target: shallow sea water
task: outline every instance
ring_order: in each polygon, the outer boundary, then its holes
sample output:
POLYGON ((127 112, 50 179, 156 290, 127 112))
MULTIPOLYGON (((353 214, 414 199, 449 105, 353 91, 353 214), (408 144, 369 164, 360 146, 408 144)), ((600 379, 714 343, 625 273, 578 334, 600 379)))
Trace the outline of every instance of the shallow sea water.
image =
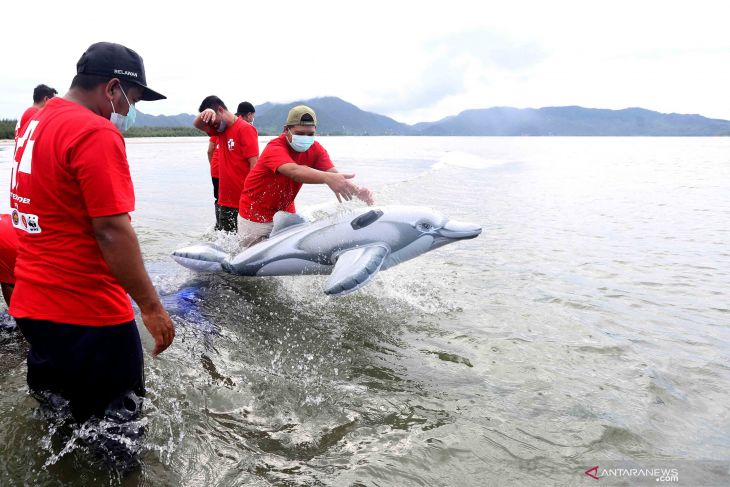
MULTIPOLYGON (((359 292, 339 299, 323 295, 324 276, 257 278, 195 274, 176 265, 168 256, 173 249, 203 240, 232 244, 213 232, 212 192, 202 138, 128 140, 128 156, 138 198, 133 218, 149 270, 175 322, 178 336, 172 347, 156 359, 146 356, 147 394, 140 468, 125 474, 108 469, 82 443, 83 428, 42 418, 25 385, 24 343, 14 331, 0 331, 0 485, 581 485, 592 482, 585 469, 677 468, 679 485, 729 485, 730 445, 730 140, 723 138, 552 138, 322 137, 322 141, 340 170, 356 172, 356 181, 373 189, 378 203, 431 206, 452 218, 480 223, 485 230, 479 238, 450 245, 382 273, 359 292)), ((341 209, 327 188, 306 185, 297 201, 298 211, 315 219, 341 209)), ((655 477, 608 475, 600 482, 619 485, 656 484, 655 477)), ((0 145, 0 187, 8 187, 12 147, 0 145)), ((150 351, 151 339, 143 330, 143 345, 150 351)))

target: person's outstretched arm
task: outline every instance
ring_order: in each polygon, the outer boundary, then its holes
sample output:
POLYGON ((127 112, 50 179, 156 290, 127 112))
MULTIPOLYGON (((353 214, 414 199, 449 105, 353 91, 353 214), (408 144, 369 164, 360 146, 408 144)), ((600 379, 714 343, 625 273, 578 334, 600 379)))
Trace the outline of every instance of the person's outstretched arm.
MULTIPOLYGON (((368 206, 372 206, 374 203, 374 197, 372 191, 365 187, 360 186, 357 191, 354 195, 358 197, 361 201, 365 202, 368 206)), ((327 171, 328 172, 338 173, 337 169, 334 166, 327 171)), ((339 198, 338 196, 338 201, 342 201, 339 198)))
POLYGON ((357 186, 350 180, 356 176, 352 173, 340 173, 332 170, 322 171, 294 163, 287 163, 278 167, 277 171, 295 181, 306 184, 327 184, 330 189, 334 192, 340 202, 344 199, 350 201, 353 196, 357 196, 368 204, 372 204, 372 197, 369 201, 360 197, 370 193, 369 190, 357 186))

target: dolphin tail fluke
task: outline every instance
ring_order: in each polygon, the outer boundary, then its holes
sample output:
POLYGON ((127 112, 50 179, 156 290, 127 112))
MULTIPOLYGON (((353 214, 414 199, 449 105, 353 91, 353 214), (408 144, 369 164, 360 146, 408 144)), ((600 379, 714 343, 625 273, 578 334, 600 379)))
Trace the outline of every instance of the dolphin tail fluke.
POLYGON ((325 285, 325 293, 330 295, 339 296, 346 295, 359 289, 370 281, 378 273, 389 253, 388 246, 376 244, 352 249, 340 254, 330 276, 325 285))
POLYGON ((222 263, 228 259, 228 254, 219 246, 212 244, 201 244, 176 250, 171 257, 179 264, 187 268, 200 272, 223 272, 222 263))

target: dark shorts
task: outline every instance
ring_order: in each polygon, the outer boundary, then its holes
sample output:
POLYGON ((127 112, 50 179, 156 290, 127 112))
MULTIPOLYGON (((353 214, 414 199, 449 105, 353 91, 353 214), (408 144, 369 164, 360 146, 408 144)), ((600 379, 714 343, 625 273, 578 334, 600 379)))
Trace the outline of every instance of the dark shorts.
POLYGON ((219 187, 219 178, 212 177, 213 191, 214 196, 216 205, 218 203, 219 187))
POLYGON ((122 324, 110 326, 86 326, 66 324, 23 318, 16 318, 18 326, 31 346, 27 358, 28 371, 27 382, 32 392, 41 396, 48 393, 58 394, 68 401, 71 413, 77 421, 82 422, 93 416, 101 418, 114 413, 113 409, 121 405, 128 410, 123 413, 140 413, 141 401, 135 401, 134 397, 141 398, 145 395, 143 357, 139 333, 134 320, 122 324))
POLYGON ((238 213, 239 213, 237 208, 233 208, 222 206, 220 208, 220 226, 221 230, 228 232, 236 233, 238 227, 237 223, 238 213))

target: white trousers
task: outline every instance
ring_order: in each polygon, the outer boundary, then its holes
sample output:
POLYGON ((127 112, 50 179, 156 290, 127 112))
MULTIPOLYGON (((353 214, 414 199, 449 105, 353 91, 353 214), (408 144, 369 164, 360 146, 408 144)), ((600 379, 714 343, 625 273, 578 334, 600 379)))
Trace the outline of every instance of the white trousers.
POLYGON ((255 222, 245 219, 238 215, 238 234, 242 249, 243 248, 247 248, 269 237, 273 227, 273 222, 263 223, 255 222))

